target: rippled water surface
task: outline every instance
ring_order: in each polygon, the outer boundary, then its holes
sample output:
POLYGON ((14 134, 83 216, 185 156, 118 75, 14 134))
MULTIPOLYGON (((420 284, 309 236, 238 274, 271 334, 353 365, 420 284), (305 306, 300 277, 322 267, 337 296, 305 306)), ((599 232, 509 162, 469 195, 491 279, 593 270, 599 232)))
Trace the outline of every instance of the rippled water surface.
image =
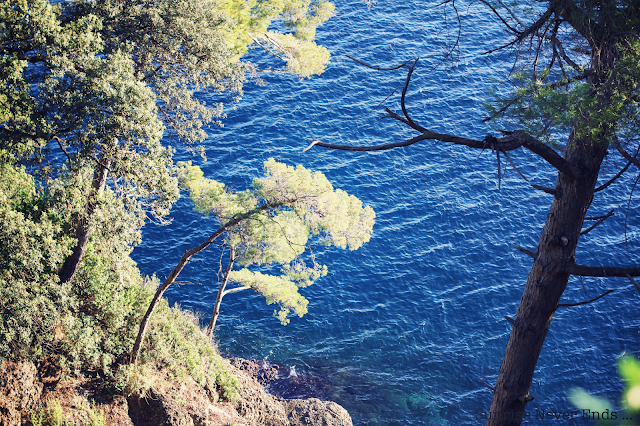
MULTIPOLYGON (((410 58, 421 57, 406 101, 414 120, 435 131, 482 139, 490 129, 480 122, 483 115, 482 103, 493 78, 501 78, 510 63, 477 55, 504 42, 504 34, 485 9, 458 7, 463 21, 461 47, 453 69, 449 62, 433 71, 449 41, 455 39, 457 28, 453 14, 421 2, 382 0, 369 10, 363 2, 337 0, 337 16, 318 30, 317 40, 331 51, 333 59, 325 74, 306 80, 278 75, 266 76, 267 86, 247 83, 244 99, 228 115, 224 128, 211 128, 206 143, 208 161, 178 153, 177 158, 194 160, 210 177, 241 190, 262 173, 262 162, 269 158, 322 171, 335 186, 352 193, 374 208, 378 216, 372 241, 356 252, 328 249, 319 254, 331 273, 303 292, 310 301, 308 314, 283 327, 272 314, 274 309, 256 294, 238 293, 225 297, 216 337, 222 350, 236 356, 263 358, 329 379, 333 399, 349 410, 356 425, 477 425, 476 410, 488 410, 492 393, 478 381, 495 382, 511 327, 503 315, 515 315, 531 261, 511 247, 511 243, 534 249, 552 198, 529 187, 512 169, 506 171, 499 191, 495 155, 428 141, 397 150, 365 154, 314 149, 301 153, 310 138, 344 144, 375 144, 399 141, 415 135, 393 120, 379 120, 379 110, 358 120, 404 82, 404 71, 379 72, 356 65, 344 57, 350 55, 376 65, 392 66, 410 58)), ((594 297, 610 287, 618 290, 597 303, 557 311, 538 363, 528 408, 561 411, 571 410, 565 393, 576 385, 616 400, 621 388, 614 363, 623 351, 637 353, 639 295, 625 279, 585 280, 587 297, 578 279, 572 279, 563 298, 569 303, 594 297)), ((578 262, 593 264, 638 264, 637 199, 632 198, 628 221, 629 250, 625 252, 624 215, 632 183, 630 176, 596 197, 591 212, 595 216, 615 207, 617 214, 579 243, 578 262)), ((143 243, 133 254, 143 272, 165 278, 185 250, 197 244, 216 228, 216 222, 194 214, 186 197, 174 206, 172 226, 146 226, 143 243)), ((214 250, 197 256, 180 278, 202 284, 175 286, 166 293, 172 303, 209 315, 215 298, 218 253, 214 250)), ((522 171, 538 184, 554 186, 554 176, 550 167, 525 151, 512 154, 522 171)), ((604 168, 602 181, 615 174, 620 161, 610 157, 604 168)), ((397 94, 384 104, 399 110, 397 94)))

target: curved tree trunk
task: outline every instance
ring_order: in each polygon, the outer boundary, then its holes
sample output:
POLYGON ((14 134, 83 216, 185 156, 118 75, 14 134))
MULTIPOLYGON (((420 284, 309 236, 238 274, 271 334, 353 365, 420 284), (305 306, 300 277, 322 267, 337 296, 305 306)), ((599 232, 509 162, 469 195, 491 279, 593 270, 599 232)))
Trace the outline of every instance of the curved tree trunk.
POLYGON ((529 394, 535 367, 556 308, 565 289, 570 275, 567 271, 567 266, 575 262, 575 252, 585 215, 591 203, 601 163, 606 153, 606 144, 600 141, 576 140, 571 136, 564 157, 580 174, 574 179, 560 172, 555 187, 556 192, 536 250, 535 257, 516 316, 495 387, 493 399, 487 421, 488 426, 505 426, 520 425, 527 402, 533 399, 529 394))
POLYGON ((230 259, 222 281, 220 285, 214 307, 213 313, 207 328, 206 333, 207 337, 211 338, 218 317, 220 312, 219 307, 220 309, 221 301, 225 294, 225 288, 228 281, 229 275, 233 267, 235 258, 235 249, 232 247, 230 250, 230 259))
POLYGON ((84 255, 91 231, 90 226, 97 205, 97 201, 103 191, 105 184, 108 170, 111 160, 109 156, 104 150, 95 168, 89 197, 85 207, 85 213, 79 220, 76 230, 75 237, 77 242, 71 253, 65 260, 58 275, 61 283, 69 282, 74 278, 80 263, 84 255))
POLYGON ((192 256, 200 252, 205 249, 230 228, 257 213, 286 205, 282 200, 270 203, 264 204, 245 213, 237 216, 220 227, 201 244, 185 252, 176 266, 165 280, 163 284, 158 288, 140 324, 137 338, 131 353, 129 363, 136 365, 150 320, 152 314, 164 293, 175 280, 192 256))

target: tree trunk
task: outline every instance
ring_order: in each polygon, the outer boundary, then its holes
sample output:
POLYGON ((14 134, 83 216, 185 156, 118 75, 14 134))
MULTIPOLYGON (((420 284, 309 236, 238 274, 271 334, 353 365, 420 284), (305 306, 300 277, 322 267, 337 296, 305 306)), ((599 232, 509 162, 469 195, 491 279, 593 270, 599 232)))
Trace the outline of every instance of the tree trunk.
POLYGON ((490 410, 487 414, 487 426, 507 426, 520 425, 527 402, 533 399, 529 395, 535 367, 552 319, 570 276, 565 267, 575 262, 575 252, 585 215, 591 203, 601 163, 606 153, 606 143, 598 141, 577 140, 571 135, 564 156, 580 173, 574 178, 560 172, 556 184, 556 192, 536 251, 536 255, 514 322, 498 377, 490 410))
POLYGON ((75 235, 77 242, 71 253, 65 260, 59 273, 60 283, 70 282, 75 276, 79 265, 85 253, 87 244, 91 233, 90 225, 97 206, 97 201, 103 191, 105 184, 108 170, 111 160, 109 155, 103 150, 99 161, 94 172, 91 188, 88 200, 85 207, 85 213, 80 219, 77 226, 75 235))
POLYGON ((235 249, 232 247, 230 250, 230 258, 229 263, 222 281, 220 285, 214 307, 213 313, 208 326, 206 332, 207 337, 211 338, 218 317, 220 312, 219 309, 223 297, 225 293, 225 288, 228 281, 229 275, 233 267, 234 262, 235 258, 235 249))

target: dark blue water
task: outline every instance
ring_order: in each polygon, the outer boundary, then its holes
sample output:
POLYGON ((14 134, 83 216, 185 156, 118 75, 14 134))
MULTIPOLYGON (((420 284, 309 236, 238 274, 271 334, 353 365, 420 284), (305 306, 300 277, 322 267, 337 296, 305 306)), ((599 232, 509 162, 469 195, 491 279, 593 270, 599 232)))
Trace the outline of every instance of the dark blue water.
MULTIPOLYGON (((237 356, 263 358, 329 379, 333 399, 349 410, 356 425, 477 425, 476 410, 488 410, 492 393, 478 381, 495 382, 511 327, 502 316, 515 314, 531 262, 511 247, 511 243, 534 249, 552 198, 531 188, 509 169, 498 188, 495 155, 428 141, 407 148, 367 154, 314 149, 301 153, 311 137, 334 143, 376 144, 402 140, 415 135, 399 123, 380 119, 379 111, 357 120, 381 101, 406 78, 402 71, 383 73, 360 67, 345 58, 348 54, 377 65, 393 65, 414 57, 421 57, 407 102, 414 119, 432 130, 482 139, 489 129, 480 121, 491 80, 503 76, 510 64, 507 58, 485 58, 477 55, 503 42, 504 34, 485 9, 459 7, 463 20, 462 37, 454 68, 450 61, 432 71, 458 32, 450 12, 445 16, 442 9, 424 3, 384 0, 368 10, 364 2, 336 1, 338 15, 318 31, 318 41, 332 51, 332 63, 323 75, 306 80, 278 75, 266 77, 266 87, 248 82, 243 101, 228 114, 224 128, 211 128, 206 144, 208 161, 182 154, 176 157, 195 161, 209 177, 241 190, 262 173, 262 162, 270 157, 324 172, 335 186, 346 190, 373 207, 378 216, 372 240, 357 252, 328 249, 321 254, 331 273, 303 292, 310 301, 308 314, 282 327, 260 296, 246 292, 226 296, 216 334, 221 350, 237 356)), ((612 287, 619 290, 596 303, 557 311, 537 367, 528 408, 561 411, 572 410, 565 394, 576 385, 615 401, 622 389, 615 368, 616 358, 625 351, 638 354, 640 296, 625 279, 585 280, 588 296, 584 296, 580 279, 572 279, 564 296, 567 303, 591 298, 612 287)), ((599 215, 614 207, 617 214, 581 241, 577 261, 593 265, 638 264, 638 197, 632 197, 628 228, 629 251, 625 251, 624 218, 632 176, 628 176, 597 197, 589 214, 599 215)), ((167 227, 146 226, 143 244, 132 254, 143 272, 165 278, 185 250, 199 243, 217 227, 215 222, 192 213, 186 196, 173 207, 173 224, 167 227)), ((179 278, 204 284, 175 286, 166 293, 170 301, 209 316, 215 298, 218 252, 200 254, 179 278)), ((511 154, 524 173, 537 184, 554 186, 554 170, 526 151, 511 154)), ((602 181, 615 174, 621 161, 612 154, 603 170, 602 181)), ((397 94, 384 104, 399 110, 397 94)))

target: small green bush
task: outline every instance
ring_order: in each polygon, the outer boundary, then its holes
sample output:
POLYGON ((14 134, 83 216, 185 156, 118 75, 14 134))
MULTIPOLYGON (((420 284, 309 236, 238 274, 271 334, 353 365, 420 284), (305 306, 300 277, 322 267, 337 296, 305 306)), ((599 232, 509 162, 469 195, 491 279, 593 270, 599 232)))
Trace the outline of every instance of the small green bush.
MULTIPOLYGON (((56 399, 47 401, 44 405, 40 405, 35 412, 30 415, 30 421, 33 426, 71 426, 72 424, 67 420, 62 406, 58 400, 56 399)), ((81 406, 75 406, 74 408, 84 411, 89 421, 83 423, 84 426, 106 426, 106 420, 102 410, 90 407, 88 403, 81 406)))

